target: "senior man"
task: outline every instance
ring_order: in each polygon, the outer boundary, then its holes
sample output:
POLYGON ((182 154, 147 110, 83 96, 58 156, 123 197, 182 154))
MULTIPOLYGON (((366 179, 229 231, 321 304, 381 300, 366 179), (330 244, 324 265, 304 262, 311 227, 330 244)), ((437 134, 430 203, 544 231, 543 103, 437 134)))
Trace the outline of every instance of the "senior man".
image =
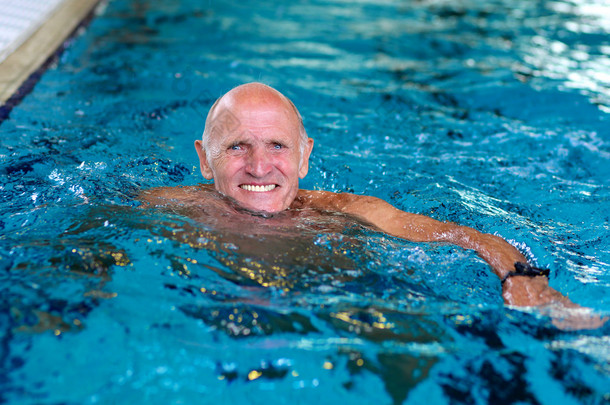
MULTIPOLYGON (((195 141, 195 147, 199 157, 201 172, 206 179, 214 181, 212 185, 197 188, 196 203, 205 205, 213 193, 219 193, 255 215, 269 216, 284 211, 294 211, 296 215, 304 209, 340 212, 354 217, 379 229, 388 234, 416 242, 446 242, 468 249, 473 249, 489 264, 496 275, 501 279, 505 303, 520 306, 555 304, 563 308, 579 308, 575 304, 548 285, 548 272, 531 267, 519 251, 500 237, 479 232, 471 228, 451 223, 441 222, 425 216, 402 211, 375 197, 299 189, 299 178, 304 178, 308 171, 308 164, 314 141, 307 136, 299 112, 291 101, 275 89, 260 83, 247 83, 233 89, 217 100, 207 116, 202 140, 195 141)), ((193 194, 188 187, 151 189, 142 196, 144 201, 157 205, 187 201, 193 202, 193 194)), ((603 321, 595 316, 593 323, 585 326, 595 327, 603 321)))

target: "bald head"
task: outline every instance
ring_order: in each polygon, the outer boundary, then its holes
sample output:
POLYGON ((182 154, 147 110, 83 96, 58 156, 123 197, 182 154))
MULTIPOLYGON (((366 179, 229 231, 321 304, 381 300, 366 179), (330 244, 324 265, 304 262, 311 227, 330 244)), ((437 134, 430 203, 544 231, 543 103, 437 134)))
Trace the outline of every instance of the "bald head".
POLYGON ((275 89, 260 83, 248 83, 232 90, 215 102, 208 115, 202 140, 195 141, 195 147, 199 157, 202 176, 209 180, 213 179, 216 190, 225 195, 232 198, 246 208, 259 211, 278 212, 288 208, 296 197, 299 187, 299 180, 306 176, 309 167, 308 160, 313 147, 313 140, 307 137, 300 115, 291 101, 275 89))
POLYGON ((292 117, 298 125, 300 137, 300 148, 302 153, 307 144, 308 138, 306 131, 304 127, 302 118, 296 107, 290 100, 277 90, 267 85, 256 82, 241 85, 231 90, 217 100, 210 109, 206 121, 202 139, 204 147, 209 155, 212 151, 209 141, 210 141, 212 132, 220 130, 224 131, 239 127, 239 121, 236 116, 237 112, 245 111, 254 107, 267 106, 274 109, 283 110, 292 117))

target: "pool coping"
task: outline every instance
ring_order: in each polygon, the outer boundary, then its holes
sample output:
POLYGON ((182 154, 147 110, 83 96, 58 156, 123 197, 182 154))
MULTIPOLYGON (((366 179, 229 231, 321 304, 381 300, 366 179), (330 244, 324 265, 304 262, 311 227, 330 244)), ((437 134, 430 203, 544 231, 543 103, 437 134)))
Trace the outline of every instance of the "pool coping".
POLYGON ((40 27, 0 64, 0 107, 13 107, 6 104, 17 104, 18 100, 11 102, 16 96, 19 100, 28 93, 31 88, 24 91, 20 91, 29 78, 33 75, 54 55, 64 42, 80 25, 87 16, 94 11, 94 8, 101 0, 64 0, 40 27))

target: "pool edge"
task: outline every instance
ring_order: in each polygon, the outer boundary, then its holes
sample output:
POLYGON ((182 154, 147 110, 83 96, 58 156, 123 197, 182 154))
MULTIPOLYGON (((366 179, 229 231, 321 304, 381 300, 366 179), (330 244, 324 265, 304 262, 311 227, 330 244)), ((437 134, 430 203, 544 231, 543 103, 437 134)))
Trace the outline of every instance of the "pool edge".
POLYGON ((93 11, 95 6, 99 4, 102 0, 65 0, 55 11, 39 28, 0 64, 0 103, 0 109, 12 109, 31 88, 23 92, 19 91, 30 77, 34 74, 52 57, 65 41, 79 26, 84 19, 93 11))

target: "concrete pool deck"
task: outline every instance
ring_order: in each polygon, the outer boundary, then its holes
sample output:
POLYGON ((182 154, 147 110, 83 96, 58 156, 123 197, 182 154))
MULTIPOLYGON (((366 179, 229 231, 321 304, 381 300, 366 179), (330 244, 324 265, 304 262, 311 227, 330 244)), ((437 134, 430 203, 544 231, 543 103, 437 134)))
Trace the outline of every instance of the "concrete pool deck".
POLYGON ((101 0, 49 0, 47 8, 40 8, 41 2, 15 1, 5 0, 0 2, 0 12, 4 19, 10 19, 16 24, 3 24, 4 37, 0 38, 0 106, 2 106, 19 90, 23 83, 49 59, 101 0))

